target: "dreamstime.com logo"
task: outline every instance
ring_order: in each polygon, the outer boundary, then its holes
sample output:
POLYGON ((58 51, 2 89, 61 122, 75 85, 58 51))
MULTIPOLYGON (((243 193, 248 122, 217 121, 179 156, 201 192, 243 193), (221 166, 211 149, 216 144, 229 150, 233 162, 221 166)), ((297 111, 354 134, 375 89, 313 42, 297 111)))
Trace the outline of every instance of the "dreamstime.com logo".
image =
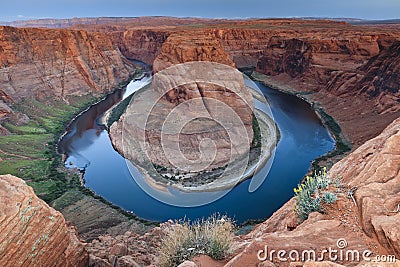
POLYGON ((289 251, 287 250, 270 250, 266 244, 264 249, 258 251, 257 256, 259 261, 264 261, 293 262, 320 261, 343 262, 358 262, 362 261, 369 262, 381 262, 392 263, 396 262, 396 257, 393 255, 380 255, 374 256, 371 250, 365 250, 361 251, 353 249, 347 249, 348 244, 345 238, 339 238, 336 243, 336 248, 328 247, 327 249, 317 250, 312 249, 300 251, 294 249, 289 251))
POLYGON ((137 93, 127 108, 122 120, 122 152, 126 159, 128 168, 136 182, 147 194, 160 201, 174 206, 191 207, 208 204, 222 197, 243 180, 252 177, 248 189, 251 193, 259 188, 271 168, 271 164, 265 164, 269 158, 272 163, 277 141, 276 127, 269 105, 259 88, 246 77, 236 69, 226 65, 212 62, 189 62, 171 66, 156 73, 153 77, 151 88, 137 93), (253 142, 254 114, 261 128, 259 138, 263 143, 259 145, 261 152, 258 160, 254 160, 255 150, 251 151, 250 147, 253 142))

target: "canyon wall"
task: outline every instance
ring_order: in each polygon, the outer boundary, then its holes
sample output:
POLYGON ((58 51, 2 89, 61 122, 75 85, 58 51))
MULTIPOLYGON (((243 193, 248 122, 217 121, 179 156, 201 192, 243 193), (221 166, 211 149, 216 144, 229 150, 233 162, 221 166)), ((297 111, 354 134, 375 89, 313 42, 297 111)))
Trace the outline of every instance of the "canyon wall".
POLYGON ((30 29, 21 29, 9 27, 0 27, 0 90, 2 113, 6 114, 12 111, 9 107, 25 98, 34 98, 45 99, 49 97, 68 101, 68 97, 89 94, 98 94, 110 91, 120 83, 126 81, 134 72, 137 67, 125 58, 107 35, 103 33, 88 33, 84 31, 74 30, 30 29))
MULTIPOLYGON (((295 199, 291 199, 268 219, 254 228, 250 233, 237 237, 233 255, 227 261, 216 261, 204 256, 193 259, 196 263, 188 266, 224 266, 228 267, 255 266, 367 266, 398 266, 398 263, 391 263, 364 261, 362 257, 363 251, 370 250, 373 254, 369 256, 372 261, 376 255, 392 255, 399 259, 400 255, 399 229, 400 200, 400 117, 394 121, 377 137, 368 141, 346 157, 334 165, 328 173, 332 179, 341 177, 345 186, 336 203, 327 207, 324 213, 312 212, 308 219, 300 224, 296 214, 293 210, 295 199), (344 257, 339 258, 333 262, 301 262, 279 261, 276 254, 280 250, 285 250, 287 254, 282 257, 288 258, 289 251, 294 250, 299 252, 301 257, 303 251, 315 250, 318 258, 323 249, 331 249, 340 251, 337 243, 338 239, 345 239, 346 245, 342 247, 343 254, 347 251, 358 251, 360 257, 348 260, 344 257), (265 251, 266 245, 269 252, 275 251, 271 260, 268 253, 265 261, 258 260, 257 254, 261 250, 265 251), (348 192, 354 192, 354 201, 348 192)), ((123 265, 128 259, 147 266, 157 266, 157 251, 153 249, 160 241, 166 229, 172 222, 170 221, 142 236, 129 232, 124 235, 114 237, 108 236, 103 236, 87 245, 91 255, 91 262, 110 266, 121 250, 123 258, 116 263, 123 265), (136 242, 141 245, 126 247, 123 241, 133 244, 136 242)), ((327 252, 324 260, 329 260, 327 252)))
POLYGON ((336 92, 339 94, 349 92, 363 93, 373 99, 376 99, 377 105, 377 109, 379 113, 391 112, 395 112, 399 110, 400 96, 400 63, 400 41, 398 40, 391 45, 383 48, 381 52, 373 57, 365 64, 356 70, 360 73, 353 72, 345 73, 341 71, 336 72, 333 77, 328 83, 328 90, 336 92))
POLYGON ((258 72, 268 76, 263 82, 288 92, 300 95, 332 116, 338 122, 347 138, 356 147, 378 134, 391 122, 400 115, 399 90, 398 51, 395 44, 400 37, 398 28, 355 27, 344 23, 287 21, 269 22, 262 30, 260 25, 254 29, 220 29, 212 31, 216 38, 220 38, 226 51, 230 54, 238 67, 253 68, 258 72), (385 81, 380 83, 376 81, 385 81))
POLYGON ((214 30, 213 34, 219 39, 238 67, 254 67, 259 72, 274 77, 278 80, 292 80, 291 83, 296 90, 312 92, 322 90, 327 93, 337 96, 343 95, 348 96, 363 94, 376 104, 379 113, 389 110, 398 111, 399 107, 398 66, 397 62, 398 52, 394 43, 400 39, 399 31, 380 30, 364 27, 355 27, 347 24, 323 22, 316 27, 305 23, 293 23, 284 26, 271 24, 269 29, 234 29, 214 30), (384 80, 386 84, 378 82, 384 80), (386 66, 382 64, 385 60, 386 66), (387 68, 391 65, 391 70, 387 68), (385 78, 381 75, 385 73, 385 78))
POLYGON ((161 50, 158 54, 153 63, 153 72, 156 73, 173 65, 193 61, 204 61, 215 62, 229 66, 235 67, 235 65, 231 58, 223 48, 220 40, 210 35, 203 31, 183 31, 185 32, 171 33, 162 45, 161 50))
POLYGON ((88 265, 88 254, 85 249, 83 244, 78 240, 76 229, 65 221, 62 215, 36 196, 32 188, 26 185, 24 181, 16 177, 9 175, 0 175, 0 203, 1 207, 0 220, 0 265, 5 267, 10 266, 69 266, 71 267, 88 265))
MULTIPOLYGON (((399 96, 400 28, 396 26, 352 26, 348 24, 323 21, 258 20, 221 23, 216 25, 202 21, 203 25, 181 26, 176 20, 158 27, 147 27, 124 22, 120 25, 74 26, 86 30, 22 29, 0 26, 0 111, 3 118, 13 112, 13 104, 25 98, 40 98, 54 97, 67 101, 70 95, 98 94, 109 91, 134 73, 136 67, 126 58, 142 60, 160 69, 171 63, 194 60, 209 60, 223 55, 223 63, 242 68, 250 68, 267 75, 260 78, 263 82, 292 93, 299 94, 334 117, 357 149, 352 154, 335 165, 329 173, 334 176, 342 176, 347 185, 354 188, 355 204, 351 199, 343 197, 325 214, 312 214, 306 222, 298 226, 293 210, 294 200, 289 201, 269 219, 239 241, 235 257, 230 260, 230 266, 242 266, 247 263, 258 263, 256 253, 267 244, 272 248, 285 248, 288 243, 297 249, 330 245, 334 248, 337 237, 346 237, 350 249, 370 249, 376 254, 394 254, 399 257, 398 231, 399 173, 399 96), (189 44, 198 42, 198 32, 211 45, 201 51, 178 48, 183 43, 189 44), (376 137, 386 126, 387 128, 380 136, 376 137)), ((19 258, 29 265, 34 257, 47 264, 58 257, 62 265, 78 265, 87 261, 86 255, 75 235, 74 230, 66 226, 61 215, 36 198, 27 186, 11 177, 3 176, 0 180, 1 204, 6 203, 2 219, 0 263, 16 265, 19 258), (14 223, 29 228, 25 228, 11 227, 14 223), (16 194, 16 198, 10 198, 10 192, 16 194), (15 240, 25 240, 22 244, 15 240)), ((109 257, 100 249, 96 257, 108 263, 109 257)), ((142 247, 139 254, 146 255, 146 246, 142 247)), ((147 240, 136 236, 132 242, 147 240)), ((118 247, 110 254, 119 255, 118 247)))
POLYGON ((150 65, 152 65, 156 57, 160 52, 162 44, 166 41, 167 37, 172 33, 168 30, 158 29, 139 29, 137 30, 129 30, 118 32, 113 33, 113 41, 119 48, 123 55, 129 58, 139 60, 144 62, 150 65))
POLYGON ((400 28, 396 26, 355 26, 342 22, 303 20, 248 20, 242 21, 208 20, 195 21, 166 18, 149 19, 131 20, 92 22, 85 25, 74 25, 75 30, 32 29, 0 28, 0 95, 2 99, 0 106, 3 116, 11 112, 10 103, 17 101, 22 97, 53 95, 63 98, 70 94, 95 93, 109 90, 128 78, 135 68, 125 58, 141 60, 156 67, 163 61, 179 62, 185 57, 191 60, 210 60, 220 57, 217 53, 223 51, 231 58, 223 64, 231 65, 231 61, 239 68, 253 69, 268 76, 266 83, 272 86, 286 88, 292 93, 301 94, 311 102, 315 103, 336 119, 346 135, 356 147, 378 134, 394 119, 400 115, 399 94, 398 46, 395 41, 400 39, 400 28), (199 43, 200 39, 217 44, 222 50, 206 50, 184 55, 182 50, 178 51, 177 47, 190 43, 199 43), (353 110, 351 116, 347 110, 353 110))
MULTIPOLYGON (((400 26, 354 26, 343 22, 276 19, 278 20, 255 20, 228 22, 220 21, 215 24, 204 22, 200 25, 175 27, 137 27, 126 25, 124 29, 114 33, 113 41, 126 57, 139 59, 154 65, 156 70, 163 60, 174 63, 181 62, 183 58, 194 60, 209 60, 220 57, 215 50, 196 51, 190 56, 184 50, 175 48, 199 43, 200 39, 219 44, 238 68, 255 70, 268 76, 262 81, 269 85, 295 94, 299 94, 335 118, 342 128, 344 135, 357 147, 378 134, 392 121, 400 115, 399 92, 398 47, 396 43, 400 38, 400 26)), ((104 30, 93 26, 92 30, 104 30)), ((230 65, 229 61, 224 63, 230 65)))
MULTIPOLYGON (((340 238, 344 238, 347 242, 346 250, 354 249, 360 251, 368 249, 376 255, 395 255, 398 260, 400 256, 399 228, 400 204, 400 118, 393 122, 377 137, 368 141, 342 160, 335 164, 327 174, 333 178, 341 177, 349 190, 353 189, 355 202, 354 203, 349 195, 343 195, 336 204, 328 208, 325 214, 313 213, 306 221, 299 225, 293 209, 295 202, 293 198, 267 220, 255 228, 251 233, 241 238, 240 253, 229 261, 225 266, 244 266, 248 264, 257 264, 258 260, 256 253, 266 245, 271 249, 279 250, 279 249, 303 251, 312 248, 321 250, 322 248, 331 247, 337 249, 336 241, 340 238)), ((346 266, 354 266, 360 263, 362 259, 358 261, 341 261, 346 266)), ((374 263, 364 262, 358 266, 369 266, 374 263)), ((290 265, 286 262, 281 262, 279 266, 290 265)))
POLYGON ((186 172, 210 170, 222 167, 247 154, 253 139, 253 130, 252 126, 254 105, 251 93, 245 86, 242 74, 234 68, 234 64, 230 57, 223 48, 219 40, 211 37, 203 32, 198 31, 181 34, 171 33, 163 44, 153 63, 153 69, 154 75, 151 89, 137 93, 121 119, 110 128, 110 135, 114 145, 121 154, 142 166, 146 163, 143 156, 139 156, 141 150, 145 151, 151 162, 160 166, 177 169, 186 172), (178 118, 182 125, 173 127, 169 117, 174 112, 174 119, 178 118), (210 144, 206 146, 202 142, 207 139, 213 141, 214 145, 210 144), (232 133, 240 133, 240 140, 232 133), (195 64, 189 63, 194 61, 204 62, 195 64), (198 151, 201 144, 205 147, 198 151), (203 61, 219 64, 207 64, 203 61), (184 65, 176 66, 181 63, 188 63, 184 65), (179 143, 179 149, 174 145, 179 143), (179 128, 178 134, 174 131, 179 128))

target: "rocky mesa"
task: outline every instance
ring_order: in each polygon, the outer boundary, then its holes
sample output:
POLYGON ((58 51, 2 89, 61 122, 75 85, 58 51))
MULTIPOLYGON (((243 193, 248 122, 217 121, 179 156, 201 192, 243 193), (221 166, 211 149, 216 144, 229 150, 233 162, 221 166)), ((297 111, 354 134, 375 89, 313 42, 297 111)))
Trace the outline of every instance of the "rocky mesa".
POLYGON ((234 64, 217 39, 213 38, 202 32, 187 32, 184 39, 181 35, 171 34, 164 43, 153 64, 154 78, 150 89, 137 93, 118 123, 111 126, 110 133, 114 145, 121 153, 134 162, 138 162, 144 168, 146 154, 153 165, 176 169, 185 173, 196 173, 202 171, 209 171, 223 167, 232 162, 240 159, 249 153, 250 146, 253 139, 253 98, 250 92, 245 86, 242 74, 234 68, 234 64), (212 144, 205 144, 203 140, 212 140, 212 144))

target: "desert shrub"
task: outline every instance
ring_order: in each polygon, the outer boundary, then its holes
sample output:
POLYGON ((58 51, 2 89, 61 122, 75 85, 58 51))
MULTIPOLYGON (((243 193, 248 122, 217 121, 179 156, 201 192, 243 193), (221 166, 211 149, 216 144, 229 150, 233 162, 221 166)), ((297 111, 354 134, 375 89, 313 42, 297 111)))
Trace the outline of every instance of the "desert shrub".
POLYGON ((162 238, 159 250, 159 257, 160 265, 165 266, 176 266, 186 260, 191 260, 195 255, 204 254, 218 260, 226 258, 232 249, 234 233, 234 224, 232 220, 225 216, 214 215, 209 218, 196 221, 192 223, 189 221, 177 221, 167 229, 166 233, 162 238))
POLYGON ((296 201, 294 209, 300 220, 303 221, 307 219, 310 213, 315 212, 323 212, 325 209, 325 205, 335 203, 337 199, 336 190, 335 192, 333 188, 339 187, 340 181, 337 179, 333 180, 327 175, 325 166, 322 171, 317 172, 312 176, 307 176, 304 182, 296 188, 294 190, 296 201))
POLYGON ((325 192, 323 196, 323 199, 326 204, 331 204, 335 203, 338 197, 333 193, 331 192, 325 192))

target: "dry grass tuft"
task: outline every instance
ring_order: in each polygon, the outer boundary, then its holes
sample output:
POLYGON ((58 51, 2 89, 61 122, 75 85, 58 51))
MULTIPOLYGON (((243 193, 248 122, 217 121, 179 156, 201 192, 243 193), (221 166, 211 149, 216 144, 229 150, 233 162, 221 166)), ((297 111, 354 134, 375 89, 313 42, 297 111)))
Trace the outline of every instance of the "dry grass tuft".
POLYGON ((176 224, 171 225, 162 239, 159 249, 159 258, 161 266, 176 266, 183 262, 183 261, 192 259, 196 255, 204 254, 218 260, 225 259, 231 251, 233 243, 235 225, 232 220, 225 216, 214 215, 209 218, 193 222, 183 220, 174 222, 176 224))

